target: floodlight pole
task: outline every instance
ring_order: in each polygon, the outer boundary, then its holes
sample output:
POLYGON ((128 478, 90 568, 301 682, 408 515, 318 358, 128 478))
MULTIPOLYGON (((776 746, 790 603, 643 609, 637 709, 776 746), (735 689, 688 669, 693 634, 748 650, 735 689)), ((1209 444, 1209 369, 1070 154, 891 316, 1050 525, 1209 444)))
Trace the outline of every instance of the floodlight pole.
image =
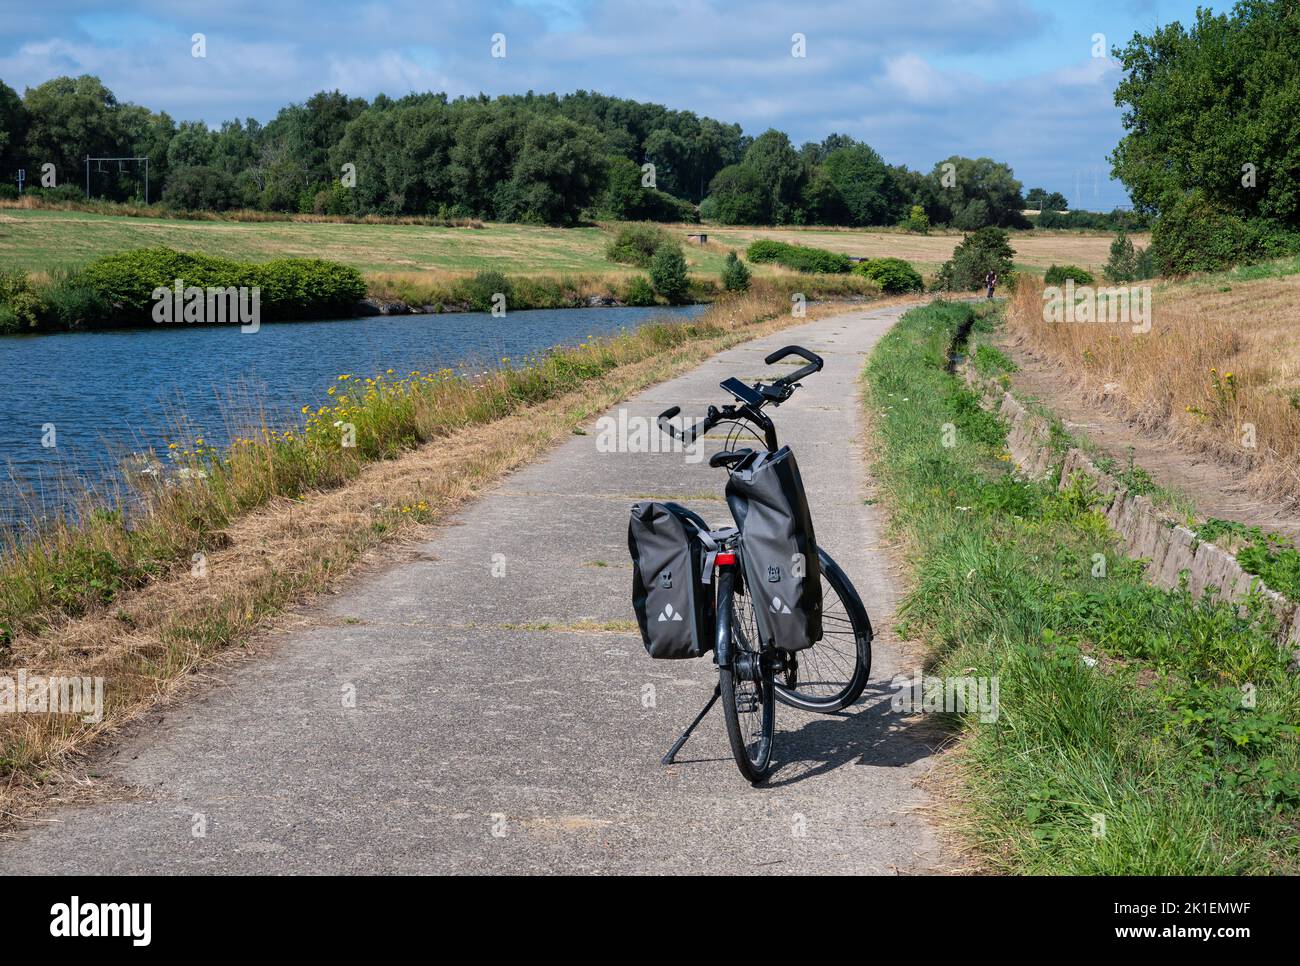
POLYGON ((148 204, 149 190, 148 166, 149 160, 148 156, 118 157, 95 157, 85 156, 86 176, 86 199, 90 199, 90 161, 101 162, 122 162, 127 161, 144 163, 144 177, 145 203, 148 204))

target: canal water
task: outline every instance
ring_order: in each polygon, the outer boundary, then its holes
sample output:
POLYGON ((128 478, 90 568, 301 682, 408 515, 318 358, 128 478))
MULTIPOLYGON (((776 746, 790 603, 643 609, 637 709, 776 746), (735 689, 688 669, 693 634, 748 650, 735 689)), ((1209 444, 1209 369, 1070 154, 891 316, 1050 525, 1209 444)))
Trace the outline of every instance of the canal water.
POLYGON ((208 445, 224 446, 233 434, 263 421, 274 429, 300 424, 302 405, 321 406, 339 374, 371 375, 392 369, 399 374, 450 368, 458 372, 476 372, 552 348, 635 327, 653 318, 694 316, 706 306, 673 308, 603 308, 519 311, 497 318, 485 313, 411 315, 265 325, 251 334, 234 327, 143 329, 0 337, 0 525, 13 528, 75 503, 86 493, 112 497, 123 458, 135 453, 166 450, 167 438, 202 436, 208 445))

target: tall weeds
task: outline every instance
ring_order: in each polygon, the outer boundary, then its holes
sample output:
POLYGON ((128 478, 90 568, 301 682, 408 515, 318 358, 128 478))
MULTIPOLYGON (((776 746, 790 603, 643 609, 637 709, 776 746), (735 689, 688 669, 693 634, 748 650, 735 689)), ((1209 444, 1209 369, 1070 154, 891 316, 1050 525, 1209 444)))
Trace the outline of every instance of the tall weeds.
POLYGON ((1146 429, 1248 469, 1255 491, 1293 505, 1300 502, 1300 346, 1294 335, 1300 320, 1300 278, 1296 276, 1223 285, 1167 284, 1153 289, 1151 332, 1135 335, 1129 325, 1046 321, 1042 286, 1025 277, 1012 298, 1007 314, 1007 331, 1027 346, 1064 366, 1080 387, 1111 402, 1146 429))

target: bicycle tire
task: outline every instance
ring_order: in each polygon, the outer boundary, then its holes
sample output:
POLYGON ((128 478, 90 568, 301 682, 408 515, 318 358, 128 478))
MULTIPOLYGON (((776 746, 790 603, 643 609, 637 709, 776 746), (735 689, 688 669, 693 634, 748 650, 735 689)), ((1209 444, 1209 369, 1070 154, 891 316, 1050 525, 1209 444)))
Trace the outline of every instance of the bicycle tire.
POLYGON ((873 632, 868 614, 851 582, 834 560, 819 546, 818 553, 822 574, 823 606, 823 639, 812 647, 795 653, 800 671, 810 668, 810 673, 796 677, 793 688, 779 678, 775 680, 775 698, 789 706, 819 713, 831 713, 852 705, 860 696, 869 678, 871 665, 873 632))
POLYGON ((754 643, 736 623, 733 605, 735 575, 728 569, 719 578, 717 620, 730 638, 730 661, 719 667, 719 683, 727 732, 734 759, 742 775, 753 785, 761 784, 770 774, 774 740, 775 690, 771 663, 763 660, 754 643), (759 669, 757 673, 743 674, 744 668, 759 669))

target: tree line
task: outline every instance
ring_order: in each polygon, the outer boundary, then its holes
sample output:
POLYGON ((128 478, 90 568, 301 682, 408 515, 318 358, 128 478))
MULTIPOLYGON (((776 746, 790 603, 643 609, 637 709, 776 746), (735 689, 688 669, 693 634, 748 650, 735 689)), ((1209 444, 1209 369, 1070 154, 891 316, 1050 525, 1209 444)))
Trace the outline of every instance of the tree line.
MULTIPOLYGON (((729 224, 785 224, 951 226, 971 231, 986 226, 1031 228, 1021 211, 1030 205, 1010 166, 985 158, 949 157, 926 173, 887 163, 868 145, 841 133, 797 147, 777 129, 749 138, 739 126, 658 105, 589 92, 451 98, 439 92, 364 99, 326 90, 282 109, 266 125, 252 118, 224 122, 216 128, 118 100, 98 77, 54 78, 20 95, 0 81, 0 170, 8 187, 17 168, 26 166, 29 186, 38 185, 43 165, 53 164, 61 194, 75 198, 82 190, 85 156, 148 156, 152 198, 181 209, 221 210, 235 208, 330 214, 426 215, 565 225, 589 218, 688 221, 701 217, 729 224)), ((111 162, 92 165, 90 187, 94 197, 118 201, 143 201, 143 173, 137 165, 111 162)), ((1064 197, 1037 187, 1028 194, 1037 207, 1064 206, 1064 197)))

